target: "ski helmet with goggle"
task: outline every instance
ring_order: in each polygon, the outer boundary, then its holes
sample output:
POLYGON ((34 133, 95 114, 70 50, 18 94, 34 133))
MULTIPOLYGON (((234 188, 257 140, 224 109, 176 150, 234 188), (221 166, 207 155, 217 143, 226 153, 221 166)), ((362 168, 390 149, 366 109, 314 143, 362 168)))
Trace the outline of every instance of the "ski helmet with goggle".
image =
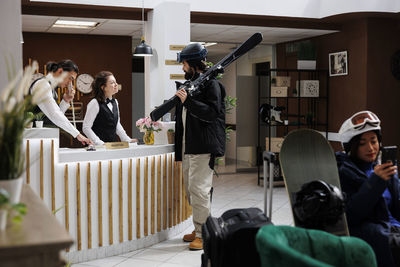
POLYGON ((310 182, 303 184, 300 191, 296 192, 294 196, 295 201, 293 206, 294 216, 297 222, 301 224, 302 227, 318 229, 322 229, 323 227, 337 223, 344 211, 344 196, 339 188, 333 185, 327 183, 321 180, 315 180, 310 182))
POLYGON ((376 130, 376 131, 380 132, 381 128, 380 125, 380 121, 378 117, 374 113, 370 111, 361 111, 356 113, 351 117, 344 122, 341 127, 339 131, 339 136, 342 143, 348 143, 354 137, 363 133, 376 130))
POLYGON ((202 45, 199 43, 192 43, 188 45, 182 50, 183 51, 177 53, 177 61, 180 63, 184 61, 184 60, 190 62, 196 61, 200 61, 205 59, 208 52, 206 48, 202 45))

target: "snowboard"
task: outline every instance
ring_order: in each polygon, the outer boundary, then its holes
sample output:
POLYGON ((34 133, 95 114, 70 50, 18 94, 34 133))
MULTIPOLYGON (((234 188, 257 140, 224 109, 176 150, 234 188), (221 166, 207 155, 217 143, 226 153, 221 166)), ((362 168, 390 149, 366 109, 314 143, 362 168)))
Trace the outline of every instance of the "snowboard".
MULTIPOLYGON (((299 221, 295 218, 293 209, 295 200, 295 193, 301 190, 303 184, 316 180, 321 180, 337 187, 341 190, 338 170, 335 155, 330 145, 323 135, 314 130, 308 129, 299 129, 291 132, 287 135, 282 144, 279 158, 285 184, 292 210, 295 226, 303 227, 299 221)), ((323 230, 336 235, 349 235, 345 213, 343 213, 336 224, 324 227, 323 230)))

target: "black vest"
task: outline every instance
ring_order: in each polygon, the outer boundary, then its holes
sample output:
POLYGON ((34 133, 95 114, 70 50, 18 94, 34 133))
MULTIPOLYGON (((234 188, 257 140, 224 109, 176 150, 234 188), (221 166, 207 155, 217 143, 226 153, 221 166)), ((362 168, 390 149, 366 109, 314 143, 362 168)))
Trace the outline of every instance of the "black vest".
POLYGON ((93 132, 104 142, 117 142, 118 140, 116 133, 116 129, 118 121, 118 109, 115 100, 112 101, 113 110, 112 113, 108 106, 106 102, 98 102, 99 106, 99 111, 94 121, 92 128, 93 132))
MULTIPOLYGON (((45 126, 52 127, 56 127, 56 126, 45 114, 42 120, 43 120, 44 127, 45 126)), ((31 96, 32 92, 31 91, 35 83, 40 80, 46 77, 43 76, 35 80, 31 85, 29 89, 29 93, 31 96)), ((58 95, 56 91, 53 88, 52 90, 52 94, 53 98, 56 102, 57 104, 58 99, 58 95)), ((34 108, 33 113, 35 115, 41 112, 42 112, 38 105, 37 104, 34 108)), ((51 84, 49 81, 48 83, 51 85, 51 84)), ((35 118, 34 121, 36 120, 35 118)))

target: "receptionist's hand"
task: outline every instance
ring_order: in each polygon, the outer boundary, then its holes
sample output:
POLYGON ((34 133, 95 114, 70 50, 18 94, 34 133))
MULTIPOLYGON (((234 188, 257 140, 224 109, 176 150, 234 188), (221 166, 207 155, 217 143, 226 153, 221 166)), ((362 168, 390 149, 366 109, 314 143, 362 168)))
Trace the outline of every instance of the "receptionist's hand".
POLYGON ((83 144, 82 145, 88 144, 86 145, 94 145, 94 143, 92 141, 81 134, 77 134, 79 135, 76 137, 78 141, 79 141, 83 144))
POLYGON ((131 139, 130 143, 137 143, 138 141, 138 139, 131 139))
POLYGON ((75 90, 72 85, 72 83, 69 87, 69 88, 63 96, 64 101, 68 103, 70 103, 73 99, 75 94, 75 90))

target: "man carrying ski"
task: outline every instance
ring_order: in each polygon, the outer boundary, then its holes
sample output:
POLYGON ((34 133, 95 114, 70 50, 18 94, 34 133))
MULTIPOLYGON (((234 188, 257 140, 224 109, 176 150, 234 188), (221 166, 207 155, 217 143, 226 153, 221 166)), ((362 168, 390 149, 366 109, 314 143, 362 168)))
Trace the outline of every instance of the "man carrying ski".
MULTIPOLYGON (((188 199, 193 211, 193 221, 195 229, 192 233, 184 236, 183 241, 190 242, 189 249, 194 250, 201 250, 203 246, 201 235, 202 227, 210 213, 210 192, 212 185, 213 171, 215 159, 217 157, 223 156, 225 151, 225 108, 224 99, 226 95, 224 86, 213 77, 200 87, 195 94, 189 95, 185 89, 179 89, 176 93, 180 100, 176 107, 175 159, 177 161, 183 161, 183 173, 185 188, 188 199)), ((194 43, 186 46, 178 55, 177 61, 183 63, 183 70, 185 73, 185 79, 193 81, 209 68, 205 62, 207 51, 200 43, 194 43)))

